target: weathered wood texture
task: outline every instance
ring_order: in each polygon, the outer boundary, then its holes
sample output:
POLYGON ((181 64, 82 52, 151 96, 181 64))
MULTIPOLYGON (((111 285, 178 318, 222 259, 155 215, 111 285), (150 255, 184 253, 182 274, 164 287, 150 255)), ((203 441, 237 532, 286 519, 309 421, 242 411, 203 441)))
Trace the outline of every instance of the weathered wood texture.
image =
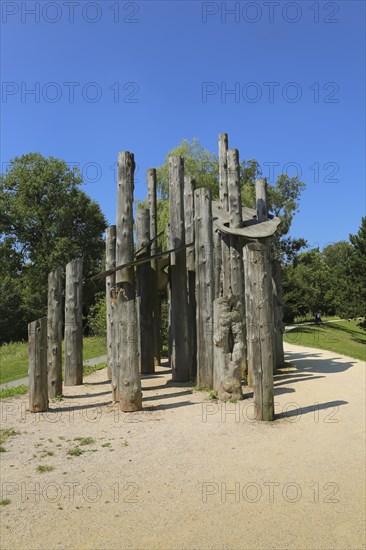
MULTIPOLYGON (((221 210, 225 212, 229 211, 228 173, 227 159, 228 143, 228 134, 219 134, 219 193, 221 210)), ((221 236, 221 248, 222 258, 220 276, 222 287, 222 293, 224 296, 232 294, 231 285, 230 254, 230 236, 223 234, 221 236)))
POLYGON ((280 262, 277 260, 272 261, 272 276, 274 320, 275 362, 276 367, 281 367, 284 363, 284 358, 283 335, 284 331, 283 314, 283 285, 282 270, 280 262))
MULTIPOLYGON (((239 236, 230 235, 230 258, 231 284, 232 294, 238 297, 241 309, 240 311, 242 323, 242 340, 243 344, 242 349, 241 370, 244 377, 247 373, 247 356, 246 333, 245 310, 245 291, 243 253, 243 241, 239 236)), ((230 217, 230 228, 241 228, 243 224, 242 213, 242 207, 240 181, 239 151, 235 149, 229 149, 227 152, 229 207, 230 217)))
MULTIPOLYGON (((158 259, 152 261, 153 275, 153 286, 151 291, 153 299, 153 320, 154 342, 154 362, 155 366, 160 365, 161 355, 161 308, 159 290, 159 284, 158 259)), ((156 169, 152 168, 147 170, 148 198, 148 202, 150 214, 150 239, 156 238, 158 230, 157 205, 157 186, 156 169)), ((154 255, 158 253, 158 242, 156 239, 151 246, 151 254, 154 255)))
POLYGON ((196 269, 196 315, 197 337, 197 383, 201 387, 213 388, 213 320, 214 278, 213 235, 211 197, 211 193, 209 189, 202 188, 195 191, 195 247, 196 269))
POLYGON ((139 356, 137 326, 137 312, 135 300, 124 300, 122 291, 120 290, 115 307, 117 323, 116 330, 118 331, 117 342, 118 349, 117 354, 117 363, 119 366, 119 382, 118 386, 120 409, 124 412, 134 412, 142 409, 142 399, 141 384, 139 374, 139 356))
POLYGON ((64 343, 65 353, 65 369, 64 382, 65 386, 79 385, 83 383, 83 337, 82 314, 83 260, 80 257, 67 264, 66 269, 65 310, 65 339, 64 343))
POLYGON ((259 420, 273 420, 274 416, 273 377, 274 364, 273 345, 273 302, 270 251, 267 243, 254 242, 246 245, 246 258, 245 281, 247 329, 248 362, 253 378, 253 383, 255 418, 259 420))
POLYGON ((118 289, 114 286, 111 291, 111 330, 112 346, 111 350, 112 370, 111 386, 112 388, 112 398, 114 402, 119 402, 119 382, 121 366, 119 351, 120 353, 119 334, 118 326, 119 324, 119 320, 118 316, 120 312, 120 310, 117 311, 116 305, 118 296, 118 289))
POLYGON ((47 325, 47 360, 48 382, 48 393, 50 398, 54 398, 62 395, 62 339, 63 317, 62 297, 63 283, 63 267, 59 267, 49 273, 48 278, 48 302, 47 325))
MULTIPOLYGON (((122 265, 132 261, 133 257, 133 207, 134 185, 134 174, 135 166, 134 155, 129 152, 120 152, 118 158, 118 172, 117 205, 116 236, 116 265, 122 265)), ((134 298, 134 268, 120 270, 116 274, 116 284, 122 285, 124 290, 128 295, 125 299, 130 299, 134 298)))
MULTIPOLYGON (((196 379, 197 373, 197 359, 196 322, 196 304, 195 287, 196 283, 195 270, 195 249, 194 246, 186 249, 187 278, 188 286, 188 315, 189 313, 188 325, 190 332, 189 336, 190 346, 190 359, 189 363, 190 369, 190 380, 196 379)), ((195 181, 189 176, 184 176, 184 210, 185 232, 185 240, 187 244, 195 242, 195 237, 194 216, 195 210, 194 201, 195 181)))
MULTIPOLYGON (((113 359, 114 355, 113 351, 114 341, 113 318, 113 311, 112 290, 115 286, 115 281, 116 277, 114 273, 106 278, 106 325, 107 347, 107 377, 112 380, 112 386, 115 381, 113 377, 113 359)), ((106 260, 105 265, 106 271, 115 268, 116 264, 116 226, 112 225, 106 229, 106 260)))
MULTIPOLYGON (((184 250, 171 254, 170 277, 171 288, 170 305, 171 363, 173 381, 182 382, 188 381, 190 376, 190 347, 188 321, 189 317, 188 312, 187 274, 186 267, 186 252, 184 250)), ((185 245, 184 206, 184 162, 182 157, 169 157, 169 194, 170 216, 170 238, 171 248, 178 248, 185 245)))
POLYGON ((261 178, 256 180, 255 188, 256 198, 257 220, 262 222, 268 220, 268 209, 267 186, 267 182, 265 178, 261 178))
POLYGON ((229 399, 238 400, 242 399, 241 378, 241 366, 243 350, 242 328, 241 305, 237 296, 221 297, 214 301, 214 389, 218 394, 218 398, 222 401, 228 401, 229 399))
POLYGON ((213 242, 214 264, 214 283, 215 299, 221 296, 222 290, 222 235, 220 231, 213 226, 213 242))
POLYGON ((44 317, 40 319, 28 324, 28 363, 29 385, 29 410, 32 412, 43 412, 48 410, 48 394, 47 371, 47 318, 44 317))
MULTIPOLYGON (((153 285, 154 283, 154 272, 150 263, 146 263, 136 268, 137 288, 138 324, 139 358, 139 369, 142 374, 150 374, 155 372, 154 351, 153 312, 153 294, 156 290, 153 285)), ((137 256, 150 256, 150 247, 146 246, 150 239, 150 218, 149 209, 142 209, 138 208, 136 212, 136 246, 138 250, 143 249, 137 256)))
MULTIPOLYGON (((119 380, 118 389, 120 409, 125 412, 139 411, 142 407, 141 383, 139 373, 137 312, 135 296, 135 272, 133 266, 120 271, 116 273, 117 295, 115 308, 116 312, 115 318, 118 323, 118 337, 117 370, 119 366, 119 380)), ((121 152, 118 158, 118 178, 116 240, 116 261, 118 265, 131 262, 133 258, 133 203, 135 162, 133 153, 121 152)))

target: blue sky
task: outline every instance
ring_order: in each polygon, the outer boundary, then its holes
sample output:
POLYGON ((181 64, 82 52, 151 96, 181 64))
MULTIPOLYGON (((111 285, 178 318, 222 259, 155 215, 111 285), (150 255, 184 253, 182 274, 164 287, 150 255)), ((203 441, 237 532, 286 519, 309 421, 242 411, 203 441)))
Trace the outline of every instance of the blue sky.
POLYGON ((145 169, 161 165, 167 152, 182 140, 197 137, 206 148, 216 152, 219 132, 228 132, 230 146, 239 149, 241 159, 257 158, 266 177, 287 170, 290 175, 298 174, 308 184, 290 234, 306 238, 311 246, 324 245, 344 239, 357 231, 365 211, 365 3, 361 1, 315 2, 271 2, 129 1, 19 2, 2 0, 1 5, 1 121, 1 166, 14 156, 34 151, 80 165, 86 178, 85 191, 100 203, 109 223, 115 223, 115 165, 119 150, 134 151, 137 166, 136 198, 145 198, 145 169))

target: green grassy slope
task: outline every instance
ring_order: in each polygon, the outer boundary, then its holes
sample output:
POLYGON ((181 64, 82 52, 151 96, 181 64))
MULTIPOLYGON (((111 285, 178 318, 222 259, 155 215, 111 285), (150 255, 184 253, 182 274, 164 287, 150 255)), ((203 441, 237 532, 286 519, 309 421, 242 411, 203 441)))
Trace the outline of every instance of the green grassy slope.
MULTIPOLYGON (((28 372, 27 356, 28 350, 26 341, 19 343, 11 343, 0 346, 0 383, 3 384, 27 376, 28 372)), ((89 337, 83 339, 83 356, 84 360, 90 359, 102 355, 106 354, 106 343, 105 338, 95 337, 89 337)))
POLYGON ((289 343, 332 351, 360 360, 366 360, 366 331, 358 326, 359 321, 345 321, 336 322, 323 324, 319 326, 313 325, 308 325, 298 326, 285 333, 284 340, 289 343))

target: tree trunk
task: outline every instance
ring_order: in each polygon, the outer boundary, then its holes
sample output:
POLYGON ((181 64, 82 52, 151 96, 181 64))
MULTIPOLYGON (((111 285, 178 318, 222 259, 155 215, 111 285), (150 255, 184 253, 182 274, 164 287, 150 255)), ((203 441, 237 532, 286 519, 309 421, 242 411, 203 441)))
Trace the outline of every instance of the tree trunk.
POLYGON ((276 367, 281 367, 284 363, 284 358, 283 335, 284 330, 283 319, 283 294, 282 271, 280 262, 277 260, 272 261, 272 275, 273 295, 274 319, 275 353, 275 363, 276 367))
POLYGON ((236 296, 220 297, 214 301, 214 390, 218 392, 218 397, 221 401, 236 400, 243 399, 241 387, 241 365, 243 350, 242 329, 241 306, 240 302, 236 296))
POLYGON ((270 260, 270 250, 267 242, 257 242, 246 244, 246 255, 247 263, 245 272, 246 278, 245 282, 246 304, 248 356, 249 369, 252 373, 254 398, 255 416, 256 420, 274 420, 274 401, 273 378, 274 363, 273 348, 273 314, 272 310, 273 304, 271 267, 270 260))
MULTIPOLYGON (((186 263, 186 254, 185 249, 170 255, 171 307, 171 364, 173 381, 180 382, 188 382, 190 375, 190 344, 189 339, 188 316, 187 278, 186 263)), ((169 157, 169 191, 170 213, 170 238, 171 248, 178 248, 185 245, 184 210, 184 201, 183 197, 184 185, 184 163, 182 157, 169 157)))
POLYGON ((268 221, 268 209, 267 186, 267 182, 265 178, 261 178, 256 180, 255 189, 256 194, 256 198, 257 220, 260 221, 268 221))
POLYGON ((215 300, 222 295, 222 237, 221 232, 213 227, 213 240, 214 262, 214 280, 215 300))
POLYGON ((64 382, 65 386, 81 385, 83 382, 83 337, 82 314, 82 296, 83 274, 83 260, 79 258, 67 263, 66 270, 65 311, 65 378, 64 382))
MULTIPOLYGON (((139 369, 142 374, 150 374, 155 372, 154 353, 153 309, 154 277, 153 271, 150 263, 146 263, 136 268, 137 286, 137 293, 139 341, 139 369)), ((136 246, 138 250, 142 249, 150 240, 150 217, 148 209, 137 209, 136 232, 136 246)), ((150 247, 146 247, 137 257, 141 257, 150 255, 150 247)))
MULTIPOLYGON (((190 342, 190 358, 189 362, 190 368, 190 379, 193 380, 197 378, 197 365, 196 318, 196 304, 195 287, 196 283, 195 272, 195 249, 193 245, 192 247, 186 249, 187 276, 188 288, 188 311, 189 317, 188 324, 190 332, 189 336, 190 342)), ((195 211, 194 201, 195 181, 189 176, 184 176, 184 209, 185 231, 185 239, 187 244, 195 242, 194 215, 195 211)))
MULTIPOLYGON (((119 378, 118 391, 119 395, 120 409, 125 412, 141 410, 142 404, 141 384, 139 374, 137 312, 135 296, 135 276, 134 267, 119 270, 116 274, 117 293, 116 304, 116 317, 118 334, 117 339, 118 343, 117 366, 119 378)), ((135 162, 133 153, 121 152, 118 159, 118 183, 117 206, 116 241, 116 264, 119 265, 133 261, 133 203, 135 162)))
POLYGON ((43 412, 48 410, 48 394, 47 371, 47 316, 28 324, 28 362, 29 384, 29 410, 32 412, 43 412))
POLYGON ((63 272, 62 267, 59 267, 48 274, 48 303, 47 326, 47 353, 48 375, 48 393, 50 398, 54 398, 62 395, 62 330, 63 324, 62 301, 62 292, 63 288, 62 281, 63 272))
MULTIPOLYGON (((243 332, 242 339, 243 343, 242 350, 241 371, 243 377, 247 375, 247 357, 245 307, 244 271, 243 254, 243 241, 239 236, 230 235, 230 257, 231 279, 231 287, 233 295, 237 296, 239 300, 241 309, 240 312, 243 332)), ((230 213, 230 228, 240 228, 243 226, 242 213, 242 207, 240 181, 240 175, 239 154, 236 149, 229 149, 227 152, 228 178, 229 207, 230 213)))
MULTIPOLYGON (((228 143, 228 134, 219 134, 219 189, 220 203, 223 211, 229 211, 228 173, 227 159, 228 143)), ((222 254, 221 271, 222 292, 224 296, 232 294, 231 285, 230 254, 230 236, 226 234, 221 234, 221 250, 222 254)))
MULTIPOLYGON (((161 360, 161 308, 159 291, 158 276, 158 259, 152 261, 153 277, 152 287, 153 305, 153 319, 154 341, 154 362, 155 366, 159 365, 161 360)), ((157 201, 157 188, 156 169, 148 169, 147 173, 148 195, 148 201, 150 213, 150 237, 151 239, 155 238, 158 232, 157 201)), ((156 239, 151 246, 151 254, 153 255, 158 252, 158 244, 156 239)))
MULTIPOLYGON (((112 386, 115 381, 113 377, 114 376, 113 371, 114 371, 113 360, 114 355, 113 352, 114 341, 113 322, 113 314, 112 289, 114 289, 116 276, 113 274, 106 278, 106 325, 107 347, 107 377, 112 380, 112 386)), ((108 270, 116 267, 116 226, 114 225, 108 227, 106 233, 106 258, 105 269, 108 270)))
POLYGON ((197 355, 197 382, 199 387, 213 388, 213 311, 214 289, 214 273, 212 211, 211 194, 209 189, 202 188, 195 191, 195 245, 196 267, 196 295, 197 355))

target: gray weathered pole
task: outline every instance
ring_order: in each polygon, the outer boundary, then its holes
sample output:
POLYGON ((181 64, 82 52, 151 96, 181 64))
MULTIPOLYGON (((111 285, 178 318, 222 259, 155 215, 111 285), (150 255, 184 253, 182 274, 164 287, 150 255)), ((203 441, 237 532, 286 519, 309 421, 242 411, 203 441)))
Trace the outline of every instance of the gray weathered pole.
POLYGON ((267 242, 256 242, 246 244, 246 259, 245 280, 247 331, 247 347, 249 370, 252 374, 252 381, 254 396, 255 419, 260 420, 274 420, 274 401, 273 378, 274 363, 273 324, 273 302, 270 251, 267 242))
MULTIPOLYGON (((231 286, 232 294, 238 297, 241 307, 240 311, 243 335, 242 336, 243 343, 242 350, 242 374, 244 377, 247 373, 247 355, 246 334, 245 311, 244 269, 243 256, 243 241, 239 236, 230 235, 230 256, 231 286)), ((240 182, 240 175, 239 152, 235 149, 229 149, 227 152, 229 208, 230 216, 230 228, 240 228, 243 226, 242 213, 242 206, 240 182)))
MULTIPOLYGON (((115 307, 115 317, 117 324, 115 328, 118 332, 117 339, 118 343, 117 366, 119 365, 119 385, 118 389, 120 409, 125 412, 141 410, 142 402, 141 383, 139 373, 138 342, 137 313, 135 295, 135 276, 134 267, 119 270, 116 274, 116 283, 118 290, 115 307)), ((132 261, 133 257, 133 204, 135 163, 133 154, 129 152, 120 152, 118 159, 117 215, 116 226, 116 264, 121 265, 132 261)))
MULTIPOLYGON (((193 245, 192 247, 186 249, 187 278, 188 286, 188 309, 189 317, 188 324, 190 331, 190 350, 191 354, 189 363, 190 367, 190 380, 196 379, 197 374, 197 359, 196 355, 197 351, 196 332, 196 292, 195 287, 196 283, 195 272, 195 249, 193 245)), ((184 210, 185 234, 186 244, 195 243, 195 223, 194 219, 195 211, 195 202, 194 198, 195 182, 190 176, 184 176, 184 210)))
MULTIPOLYGON (((113 319, 113 310, 112 291, 115 286, 115 273, 106 278, 106 325, 107 347, 107 377, 112 380, 112 386, 114 381, 113 372, 113 348, 114 342, 113 319)), ((106 229, 106 254, 105 269, 108 270, 116 267, 116 226, 112 225, 106 229)))
POLYGON ((256 200, 257 220, 260 221, 268 221, 268 206, 267 201, 268 203, 267 192, 267 182, 265 178, 261 178, 256 180, 255 187, 256 196, 256 200))
POLYGON ((196 268, 196 315, 197 337, 197 383, 199 387, 213 388, 213 302, 215 293, 214 286, 214 270, 212 212, 211 193, 209 189, 202 188, 195 191, 195 246, 196 268))
POLYGON ((214 366, 213 387, 221 401, 236 400, 242 399, 241 378, 243 347, 241 305, 237 296, 220 297, 214 301, 214 366))
MULTIPOLYGON (((171 285, 170 298, 171 365, 173 381, 182 382, 188 381, 190 376, 190 349, 188 319, 188 296, 187 287, 186 254, 185 250, 170 254, 170 281, 171 285)), ((184 162, 182 157, 169 157, 169 194, 170 216, 170 248, 178 248, 185 245, 184 206, 184 162)))
POLYGON ((47 360, 48 382, 48 393, 50 398, 54 398, 62 395, 62 332, 63 322, 62 299, 62 293, 63 287, 62 283, 63 271, 62 267, 59 267, 49 273, 48 278, 48 302, 47 325, 47 360))
POLYGON ((280 262, 277 260, 272 261, 272 283, 273 291, 274 325, 275 355, 275 366, 279 367, 283 366, 284 362, 283 331, 284 333, 283 316, 283 292, 282 271, 280 262))
POLYGON ((83 259, 78 258, 67 264, 66 269, 65 309, 65 340, 64 344, 65 352, 65 373, 64 382, 65 386, 79 385, 83 383, 83 337, 82 314, 83 259))
POLYGON ((44 317, 40 319, 28 324, 28 363, 29 385, 29 410, 32 412, 43 412, 48 410, 48 393, 47 370, 47 318, 44 317))
MULTIPOLYGON (((155 372, 154 353, 153 309, 153 294, 155 290, 153 284, 154 280, 153 271, 150 263, 146 263, 136 268, 137 288, 137 300, 139 328, 139 357, 140 365, 139 369, 142 374, 150 374, 155 372)), ((149 209, 142 209, 138 208, 136 212, 136 248, 141 251, 138 256, 139 258, 145 256, 150 255, 149 247, 144 247, 150 240, 150 220, 149 209)))
MULTIPOLYGON (((221 208, 224 212, 229 211, 228 171, 227 161, 228 141, 228 134, 219 134, 219 188, 220 204, 221 208)), ((232 294, 231 285, 230 254, 230 236, 226 234, 221 234, 221 252, 222 256, 221 269, 221 276, 222 292, 224 296, 232 294)))
MULTIPOLYGON (((153 275, 153 287, 151 291, 153 299, 153 319, 154 341, 154 360, 155 366, 160 365, 161 355, 161 320, 159 286, 158 260, 152 260, 153 275)), ((157 184, 156 169, 152 168, 147 170, 148 198, 148 202, 150 214, 150 239, 155 239, 158 232, 157 201, 157 184)), ((158 252, 158 244, 156 239, 151 246, 151 254, 153 255, 158 252)))

